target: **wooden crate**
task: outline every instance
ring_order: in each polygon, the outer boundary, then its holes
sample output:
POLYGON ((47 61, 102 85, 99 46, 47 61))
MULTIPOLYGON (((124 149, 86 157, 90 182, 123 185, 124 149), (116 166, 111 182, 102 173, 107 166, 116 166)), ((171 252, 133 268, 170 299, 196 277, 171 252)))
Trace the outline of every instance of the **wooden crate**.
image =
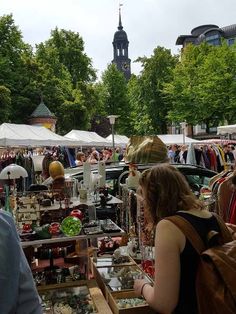
POLYGON ((89 290, 94 303, 98 311, 98 314, 112 314, 112 312, 109 306, 107 301, 105 300, 103 295, 101 291, 98 287, 96 281, 92 280, 91 279, 88 283, 89 290))
MULTIPOLYGON (((89 270, 92 275, 92 277, 96 278, 97 276, 97 272, 94 270, 98 268, 109 267, 113 267, 128 266, 137 265, 134 260, 130 257, 130 261, 129 263, 119 264, 115 264, 111 263, 109 266, 109 263, 102 265, 94 261, 94 257, 90 257, 89 262, 89 270)), ((99 257, 98 256, 97 261, 98 261, 103 259, 99 257)))
POLYGON ((131 298, 137 297, 134 292, 135 291, 129 291, 125 292, 113 292, 109 293, 108 298, 108 303, 111 309, 114 314, 144 314, 142 313, 149 314, 155 314, 155 311, 147 305, 142 305, 134 307, 128 308, 124 308, 120 309, 117 304, 116 300, 118 299, 122 299, 131 298))
POLYGON ((100 274, 94 264, 93 265, 93 275, 96 281, 98 286, 101 290, 106 300, 108 300, 108 289, 100 274))
MULTIPOLYGON (((98 267, 98 268, 93 264, 93 275, 97 282, 99 287, 103 293, 107 301, 108 299, 108 295, 111 291, 112 293, 112 289, 106 281, 101 275, 100 271, 104 268, 104 270, 107 269, 113 268, 115 269, 117 267, 98 267)), ((150 282, 151 285, 153 282, 139 267, 135 264, 136 265, 119 266, 122 267, 129 267, 133 268, 133 267, 139 270, 141 275, 145 276, 144 278, 150 282)), ((132 288, 122 289, 120 292, 133 291, 133 286, 132 288)), ((114 290, 113 292, 115 292, 114 290)), ((118 292, 120 291, 116 291, 118 292)))
POLYGON ((112 314, 112 312, 109 306, 97 284, 95 280, 82 280, 80 281, 74 281, 76 282, 58 284, 41 287, 38 287, 39 294, 41 294, 41 295, 48 290, 62 290, 68 288, 72 288, 82 286, 87 286, 93 302, 97 310, 97 314, 112 314))
POLYGON ((129 262, 118 264, 112 262, 112 260, 108 260, 112 258, 112 256, 111 255, 107 256, 106 255, 102 257, 98 257, 97 256, 96 261, 92 256, 91 261, 94 265, 94 266, 98 268, 103 267, 112 267, 129 266, 136 265, 136 263, 129 255, 129 262))

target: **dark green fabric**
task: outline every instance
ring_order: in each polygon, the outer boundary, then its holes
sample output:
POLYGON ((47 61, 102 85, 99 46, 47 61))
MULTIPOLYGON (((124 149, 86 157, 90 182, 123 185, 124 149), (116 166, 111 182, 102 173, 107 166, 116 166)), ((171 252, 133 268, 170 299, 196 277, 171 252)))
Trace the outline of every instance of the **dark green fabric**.
POLYGON ((160 140, 158 136, 135 136, 131 137, 128 143, 125 157, 125 161, 129 163, 142 163, 142 164, 162 162, 168 162, 168 158, 166 145, 160 140))

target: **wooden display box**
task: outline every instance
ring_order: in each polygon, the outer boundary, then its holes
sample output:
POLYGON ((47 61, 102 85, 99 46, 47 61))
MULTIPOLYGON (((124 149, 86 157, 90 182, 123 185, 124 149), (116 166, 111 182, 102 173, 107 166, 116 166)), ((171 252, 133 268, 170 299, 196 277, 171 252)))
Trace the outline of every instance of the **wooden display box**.
POLYGON ((112 259, 112 255, 105 255, 102 257, 97 257, 95 260, 93 256, 91 259, 91 262, 95 265, 93 266, 97 268, 104 267, 112 267, 129 266, 136 265, 136 262, 129 256, 128 255, 129 261, 122 263, 118 264, 113 262, 112 259))
POLYGON ((93 275, 96 281, 98 286, 101 290, 106 300, 108 300, 108 292, 109 292, 107 287, 100 274, 97 269, 95 265, 93 263, 93 275))
POLYGON ((135 298, 137 297, 134 292, 135 291, 128 291, 126 292, 113 292, 109 293, 108 298, 108 303, 111 309, 114 314, 144 314, 142 313, 149 314, 154 314, 156 313, 153 309, 148 306, 150 305, 140 305, 135 307, 125 308, 119 308, 117 303, 116 300, 121 299, 131 298, 135 298))
MULTIPOLYGON (((132 287, 128 287, 130 286, 124 287, 119 277, 118 282, 120 286, 110 286, 111 280, 107 281, 106 282, 106 278, 101 275, 102 272, 106 273, 107 272, 109 273, 112 268, 118 270, 118 267, 99 267, 97 268, 93 263, 93 271, 94 277, 96 280, 100 289, 101 289, 106 300, 108 300, 109 296, 110 293, 117 292, 124 292, 133 291, 133 284, 132 287)), ((132 265, 124 266, 119 266, 122 268, 127 268, 127 273, 128 273, 132 270, 137 270, 139 274, 152 284, 153 282, 136 264, 132 265)), ((116 278, 115 276, 112 278, 116 278)))
POLYGON ((108 304, 104 298, 104 297, 95 280, 82 280, 80 281, 73 282, 69 283, 66 283, 51 285, 47 287, 38 287, 39 294, 41 295, 45 293, 47 291, 54 291, 52 290, 59 291, 63 291, 63 289, 73 288, 83 286, 87 286, 89 292, 97 311, 96 313, 99 314, 112 314, 112 312, 108 304))
MULTIPOLYGON (((129 263, 121 264, 113 264, 112 262, 104 263, 104 265, 102 265, 96 262, 94 262, 94 258, 92 256, 90 259, 90 268, 93 276, 96 280, 98 284, 98 285, 107 301, 108 299, 109 288, 106 285, 100 274, 98 270, 99 268, 110 267, 119 267, 137 265, 131 257, 130 256, 130 261, 129 263)), ((99 258, 98 256, 97 261, 104 259, 105 258, 99 258)))

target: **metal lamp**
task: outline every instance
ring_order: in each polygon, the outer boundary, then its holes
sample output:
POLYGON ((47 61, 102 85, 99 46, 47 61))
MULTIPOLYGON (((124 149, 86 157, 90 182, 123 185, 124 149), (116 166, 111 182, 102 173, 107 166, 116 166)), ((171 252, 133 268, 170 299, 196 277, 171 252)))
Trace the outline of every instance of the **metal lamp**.
POLYGON ((8 180, 8 184, 10 189, 10 180, 14 180, 15 182, 15 179, 24 178, 28 177, 28 174, 26 170, 22 167, 16 164, 10 164, 10 165, 6 167, 1 171, 0 176, 0 180, 8 180))
POLYGON ((118 115, 110 115, 106 117, 108 118, 111 125, 112 131, 112 144, 113 156, 113 160, 114 158, 115 151, 115 147, 114 132, 114 128, 115 120, 120 116, 118 115))
POLYGON ((185 135, 187 124, 187 122, 185 121, 183 122, 181 122, 180 125, 182 129, 183 137, 183 144, 185 144, 185 135))
POLYGON ((24 177, 28 177, 28 174, 26 170, 22 167, 16 164, 10 164, 10 165, 6 167, 1 171, 0 176, 0 180, 6 180, 17 179, 21 177, 26 178, 24 177))

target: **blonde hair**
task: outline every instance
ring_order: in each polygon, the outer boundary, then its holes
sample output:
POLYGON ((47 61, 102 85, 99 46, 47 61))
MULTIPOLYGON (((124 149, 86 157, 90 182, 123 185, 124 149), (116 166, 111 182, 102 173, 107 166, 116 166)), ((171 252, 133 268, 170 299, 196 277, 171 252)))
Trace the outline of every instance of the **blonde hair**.
POLYGON ((139 181, 142 191, 143 196, 145 200, 146 208, 151 216, 155 224, 161 219, 168 216, 174 215, 177 211, 182 210, 186 211, 192 209, 203 209, 204 205, 193 193, 190 188, 184 176, 180 172, 177 168, 169 164, 163 163, 165 164, 160 164, 144 171, 141 176, 139 181))

